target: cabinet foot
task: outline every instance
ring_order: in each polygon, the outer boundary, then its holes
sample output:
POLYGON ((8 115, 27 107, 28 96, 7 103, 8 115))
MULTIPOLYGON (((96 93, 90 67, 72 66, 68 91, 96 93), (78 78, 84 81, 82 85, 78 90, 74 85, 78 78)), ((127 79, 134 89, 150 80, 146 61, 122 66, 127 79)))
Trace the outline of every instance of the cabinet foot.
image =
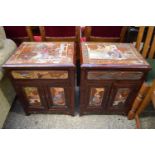
POLYGON ((81 111, 79 114, 79 116, 83 116, 84 115, 81 111))
POLYGON ((25 113, 26 116, 30 116, 32 114, 28 113, 25 113))

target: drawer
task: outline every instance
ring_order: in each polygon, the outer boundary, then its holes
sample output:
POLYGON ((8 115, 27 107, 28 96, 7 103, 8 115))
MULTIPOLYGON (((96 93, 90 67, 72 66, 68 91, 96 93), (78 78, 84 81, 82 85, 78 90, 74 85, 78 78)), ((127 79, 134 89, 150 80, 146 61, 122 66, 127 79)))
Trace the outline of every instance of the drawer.
POLYGON ((52 70, 53 71, 49 70, 13 70, 15 71, 11 71, 11 74, 14 79, 68 79, 68 71, 52 70))
POLYGON ((112 80, 110 79, 119 80, 138 80, 142 78, 143 76, 143 72, 135 71, 88 71, 87 75, 87 79, 90 80, 112 80))

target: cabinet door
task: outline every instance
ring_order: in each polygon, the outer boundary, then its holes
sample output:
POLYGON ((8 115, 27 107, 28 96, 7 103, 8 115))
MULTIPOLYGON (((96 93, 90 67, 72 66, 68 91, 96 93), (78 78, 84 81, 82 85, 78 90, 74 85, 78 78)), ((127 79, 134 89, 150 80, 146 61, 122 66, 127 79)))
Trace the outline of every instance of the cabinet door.
POLYGON ((112 86, 112 89, 110 93, 111 94, 110 97, 108 104, 108 107, 107 107, 109 111, 112 111, 117 114, 117 112, 120 113, 126 114, 129 110, 137 94, 140 87, 140 83, 138 82, 122 81, 116 81, 118 82, 114 82, 112 86))
POLYGON ((22 84, 17 84, 16 89, 22 103, 24 103, 24 105, 25 109, 29 111, 33 110, 32 111, 42 110, 46 109, 47 105, 46 107, 45 101, 45 97, 43 89, 43 87, 41 86, 30 83, 26 83, 22 84))
POLYGON ((68 113, 68 112, 73 114, 74 96, 74 88, 72 87, 60 85, 52 85, 50 86, 46 86, 47 96, 47 101, 49 110, 54 111, 58 113, 61 112, 59 113, 63 112, 68 113))
POLYGON ((83 104, 79 107, 81 107, 81 114, 87 112, 85 113, 89 112, 92 113, 96 113, 103 112, 105 110, 106 104, 108 99, 111 86, 111 82, 105 81, 107 82, 102 82, 99 84, 88 84, 84 87, 83 88, 82 90, 81 88, 81 95, 85 94, 85 96, 81 96, 81 104, 83 104))

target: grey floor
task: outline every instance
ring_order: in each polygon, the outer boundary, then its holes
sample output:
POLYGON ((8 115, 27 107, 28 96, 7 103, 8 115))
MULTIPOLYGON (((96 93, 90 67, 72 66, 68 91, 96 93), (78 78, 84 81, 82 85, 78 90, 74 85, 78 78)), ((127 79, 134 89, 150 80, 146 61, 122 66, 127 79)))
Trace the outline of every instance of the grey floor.
MULTIPOLYGON (((115 115, 91 115, 79 116, 78 112, 76 112, 75 116, 64 115, 46 114, 31 114, 30 116, 26 116, 19 101, 17 100, 11 110, 8 116, 3 128, 6 129, 48 129, 52 128, 61 129, 134 129, 135 127, 135 120, 128 120, 127 117, 123 116, 115 115)), ((150 107, 149 107, 144 114, 140 117, 141 123, 142 128, 155 128, 155 110, 150 107)), ((78 100, 78 93, 77 95, 77 102, 78 100)), ((76 111, 78 111, 78 108, 76 108, 76 111)))

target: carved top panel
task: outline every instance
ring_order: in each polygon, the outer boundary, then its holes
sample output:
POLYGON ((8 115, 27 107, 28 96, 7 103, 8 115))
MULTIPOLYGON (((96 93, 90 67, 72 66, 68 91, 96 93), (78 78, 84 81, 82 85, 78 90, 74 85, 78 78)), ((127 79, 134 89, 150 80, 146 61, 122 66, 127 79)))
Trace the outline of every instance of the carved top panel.
POLYGON ((47 64, 51 65, 55 64, 74 64, 74 43, 72 42, 32 42, 23 42, 15 52, 9 59, 6 63, 6 65, 10 64, 17 65, 28 65, 33 64, 31 65, 40 64, 47 64))
POLYGON ((143 58, 140 53, 136 50, 132 44, 126 43, 108 43, 90 42, 84 42, 86 43, 82 43, 82 54, 83 64, 87 64, 106 65, 146 65, 150 66, 148 64, 143 58))

